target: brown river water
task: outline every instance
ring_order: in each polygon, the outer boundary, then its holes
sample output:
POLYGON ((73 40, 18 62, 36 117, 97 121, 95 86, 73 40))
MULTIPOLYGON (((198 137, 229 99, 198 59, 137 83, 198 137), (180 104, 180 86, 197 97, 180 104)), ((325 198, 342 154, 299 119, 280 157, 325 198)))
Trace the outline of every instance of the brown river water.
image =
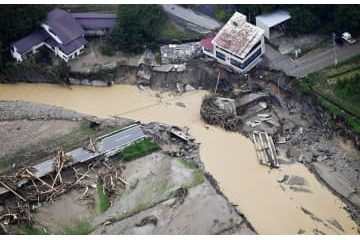
POLYGON ((146 122, 156 121, 172 125, 185 126, 190 127, 190 132, 200 144, 200 150, 201 158, 207 171, 211 173, 230 202, 237 205, 238 210, 244 214, 259 234, 295 234, 301 229, 305 230, 305 234, 313 234, 313 230, 317 229, 327 234, 357 234, 357 226, 345 209, 345 204, 324 186, 301 164, 281 165, 280 169, 271 169, 258 163, 252 141, 237 133, 226 132, 220 128, 206 125, 200 118, 200 107, 203 97, 207 94, 206 90, 187 93, 181 96, 172 96, 168 93, 161 93, 162 100, 155 96, 157 92, 148 90, 140 91, 136 86, 116 85, 109 88, 100 88, 80 86, 73 86, 72 90, 58 85, 44 84, 21 84, 7 85, 0 85, 0 100, 20 100, 59 106, 87 114, 103 117, 118 116, 146 122), (278 183, 277 179, 280 171, 292 176, 300 176, 306 179, 305 191, 295 191, 285 183, 278 183), (344 233, 326 221, 336 220, 343 227, 344 233), (185 108, 175 105, 176 101, 185 103, 185 108), (316 217, 311 218, 310 214, 305 214, 302 208, 306 209, 316 217))

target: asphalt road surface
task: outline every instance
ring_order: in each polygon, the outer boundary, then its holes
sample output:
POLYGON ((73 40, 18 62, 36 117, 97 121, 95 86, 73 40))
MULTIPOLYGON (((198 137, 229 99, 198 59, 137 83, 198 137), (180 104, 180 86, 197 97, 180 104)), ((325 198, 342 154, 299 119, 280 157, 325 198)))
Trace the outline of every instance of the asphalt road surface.
MULTIPOLYGON (((305 55, 297 60, 293 60, 288 56, 282 55, 277 51, 270 46, 266 44, 265 51, 265 55, 267 59, 269 67, 276 69, 282 70, 288 75, 297 77, 301 77, 306 75, 310 73, 318 71, 326 67, 334 64, 334 56, 333 47, 331 46, 322 49, 318 49, 305 55)), ((342 47, 336 46, 336 52, 338 63, 345 60, 357 55, 360 54, 360 39, 357 39, 357 42, 355 44, 351 44, 345 43, 342 47)))
POLYGON ((183 20, 185 25, 189 25, 186 22, 194 24, 200 27, 211 31, 217 29, 221 27, 221 23, 220 23, 214 19, 202 14, 198 13, 195 12, 190 9, 184 8, 180 6, 173 4, 162 4, 162 6, 167 13, 174 16, 178 19, 182 19, 183 20))

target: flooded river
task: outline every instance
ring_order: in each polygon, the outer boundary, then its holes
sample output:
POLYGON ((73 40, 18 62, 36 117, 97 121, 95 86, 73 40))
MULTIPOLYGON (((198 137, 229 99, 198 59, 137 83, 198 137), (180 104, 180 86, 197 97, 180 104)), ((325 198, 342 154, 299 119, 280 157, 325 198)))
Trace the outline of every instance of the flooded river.
POLYGON ((301 228, 307 234, 313 234, 315 229, 328 234, 357 234, 357 227, 345 210, 343 202, 318 182, 314 176, 301 164, 282 165, 279 169, 271 170, 267 167, 258 164, 254 148, 250 140, 237 133, 226 132, 219 128, 206 125, 201 120, 199 112, 202 99, 208 92, 204 91, 191 92, 180 96, 172 96, 168 93, 161 93, 162 100, 156 96, 157 92, 151 91, 140 91, 136 86, 118 85, 107 88, 101 88, 78 86, 73 86, 71 90, 62 86, 46 84, 18 84, 14 85, 0 85, 0 100, 20 100, 53 105, 75 110, 82 113, 103 117, 118 116, 147 122, 156 121, 179 126, 188 126, 192 135, 200 142, 200 154, 206 170, 212 174, 227 197, 246 216, 259 234, 296 234, 301 228), (301 176, 307 181, 300 192, 285 183, 280 184, 276 181, 281 171, 291 176, 301 176), (327 221, 336 221, 343 227, 344 233, 327 221), (186 106, 185 108, 177 106, 175 102, 183 102, 186 106), (302 208, 314 215, 305 214, 302 208))

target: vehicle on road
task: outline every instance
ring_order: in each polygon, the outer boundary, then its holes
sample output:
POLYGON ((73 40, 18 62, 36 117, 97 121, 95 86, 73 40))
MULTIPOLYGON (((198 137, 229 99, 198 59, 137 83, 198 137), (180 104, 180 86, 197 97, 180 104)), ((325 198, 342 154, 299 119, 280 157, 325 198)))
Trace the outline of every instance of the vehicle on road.
POLYGON ((342 35, 342 39, 343 39, 349 43, 352 44, 356 42, 356 40, 352 37, 350 33, 346 32, 345 31, 342 35))

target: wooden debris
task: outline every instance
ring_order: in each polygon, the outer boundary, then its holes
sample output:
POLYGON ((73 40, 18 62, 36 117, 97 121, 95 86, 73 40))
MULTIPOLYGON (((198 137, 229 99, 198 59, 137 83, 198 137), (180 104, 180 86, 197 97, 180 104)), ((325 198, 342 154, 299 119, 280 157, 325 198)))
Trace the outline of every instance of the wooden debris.
POLYGON ((55 185, 58 179, 59 179, 60 184, 64 183, 62 182, 61 171, 63 170, 64 166, 67 162, 71 161, 73 159, 70 157, 66 156, 63 150, 59 150, 56 157, 55 158, 55 162, 54 160, 55 165, 56 175, 52 185, 52 187, 53 189, 55 185))
POLYGON ((30 169, 25 168, 25 172, 32 178, 34 178, 41 182, 41 183, 45 185, 51 189, 56 192, 58 192, 58 190, 53 187, 49 184, 40 178, 39 178, 34 174, 30 171, 28 170, 30 169))
POLYGON ((11 218, 13 220, 17 220, 18 218, 16 214, 7 213, 9 214, 5 214, 1 216, 0 215, 0 220, 6 219, 7 218, 11 218))
POLYGON ((243 123, 240 117, 238 117, 233 114, 229 114, 225 112, 221 109, 215 104, 216 97, 212 96, 214 97, 207 97, 203 100, 200 111, 201 116, 207 124, 220 126, 226 130, 229 131, 241 131, 242 129, 242 125, 243 123))
POLYGON ((88 144, 83 147, 84 149, 89 151, 93 153, 100 152, 97 147, 97 142, 96 138, 94 141, 92 138, 90 138, 88 144))
POLYGON ((3 187, 7 189, 23 201, 26 201, 26 199, 24 198, 14 190, 6 184, 4 182, 0 181, 0 183, 3 187))

